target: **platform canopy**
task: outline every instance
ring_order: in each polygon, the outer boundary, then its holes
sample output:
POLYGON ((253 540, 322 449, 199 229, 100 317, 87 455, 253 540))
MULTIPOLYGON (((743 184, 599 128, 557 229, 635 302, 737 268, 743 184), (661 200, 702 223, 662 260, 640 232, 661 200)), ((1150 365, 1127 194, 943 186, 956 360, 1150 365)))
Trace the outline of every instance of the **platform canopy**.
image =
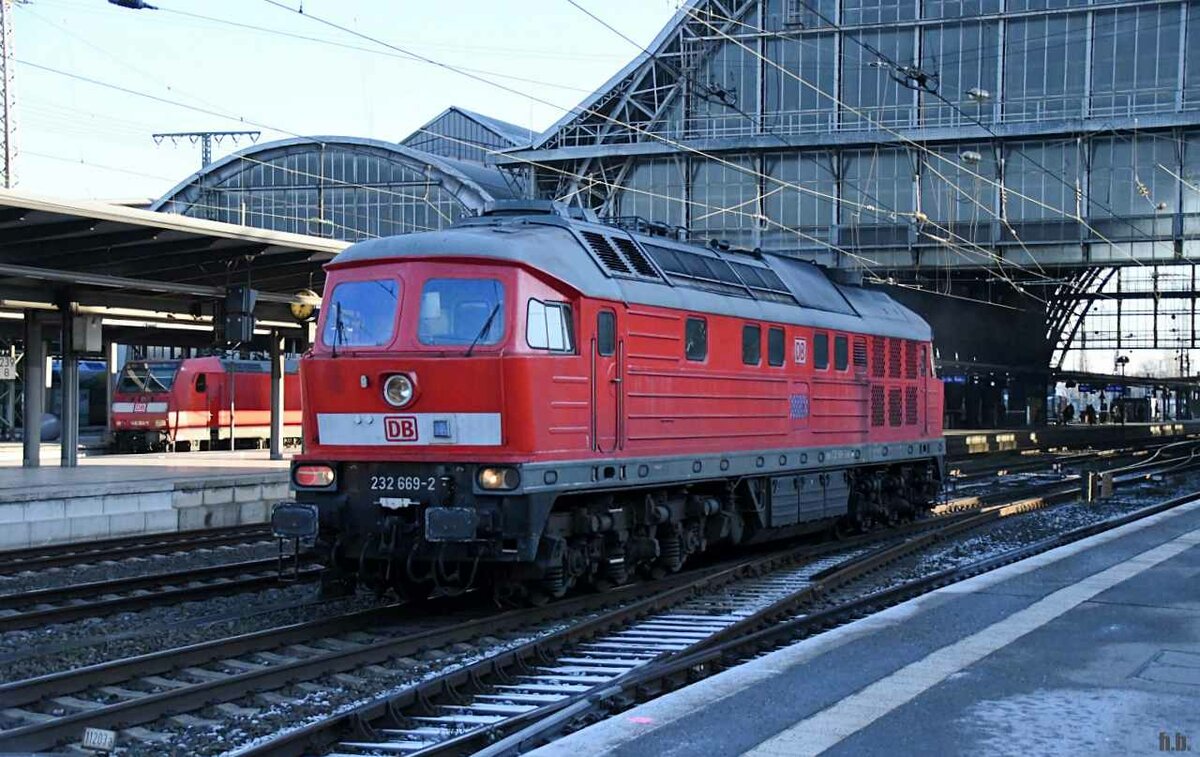
POLYGON ((254 228, 99 202, 55 199, 14 190, 0 189, 0 310, 20 309, 33 305, 56 305, 65 301, 90 306, 134 308, 167 313, 195 313, 198 305, 224 297, 227 286, 246 285, 260 292, 259 300, 265 316, 283 316, 282 309, 304 289, 319 291, 323 280, 322 264, 350 244, 344 241, 254 228))

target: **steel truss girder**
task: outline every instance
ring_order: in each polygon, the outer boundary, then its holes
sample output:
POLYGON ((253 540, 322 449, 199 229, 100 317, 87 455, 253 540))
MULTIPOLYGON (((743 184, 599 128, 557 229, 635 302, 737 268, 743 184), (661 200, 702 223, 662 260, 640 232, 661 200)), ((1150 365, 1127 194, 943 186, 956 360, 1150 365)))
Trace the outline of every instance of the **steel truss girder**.
MULTIPOLYGON (((759 6, 759 0, 743 0, 735 4, 712 0, 684 7, 687 15, 669 35, 665 36, 657 49, 650 49, 650 56, 570 123, 564 125, 542 149, 552 149, 563 145, 569 136, 576 142, 581 134, 595 144, 612 143, 618 127, 627 130, 627 125, 641 120, 652 128, 659 124, 667 110, 686 93, 685 49, 689 42, 712 35, 710 24, 725 33, 733 31, 748 13, 759 6), (694 17, 708 17, 714 20, 705 24, 694 17)), ((722 39, 702 42, 693 63, 697 65, 706 60, 725 43, 722 39)), ((639 141, 630 134, 631 141, 639 141)))

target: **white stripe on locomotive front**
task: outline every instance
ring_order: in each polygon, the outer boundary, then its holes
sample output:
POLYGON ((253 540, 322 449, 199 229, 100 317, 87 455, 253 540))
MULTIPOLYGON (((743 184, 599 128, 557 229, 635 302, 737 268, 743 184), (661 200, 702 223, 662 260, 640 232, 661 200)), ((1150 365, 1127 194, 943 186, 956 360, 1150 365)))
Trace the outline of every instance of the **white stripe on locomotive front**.
POLYGON ((497 413, 395 413, 317 413, 319 439, 322 444, 353 446, 393 445, 400 446, 422 446, 444 444, 453 444, 479 446, 501 446, 501 415, 497 413), (409 434, 397 432, 405 419, 413 419, 416 427, 415 439, 409 434), (439 421, 446 421, 448 436, 435 436, 435 424, 439 421))
POLYGON ((113 412, 124 413, 140 412, 155 413, 167 412, 168 407, 168 403, 164 402, 135 403, 133 402, 114 402, 112 406, 113 412))

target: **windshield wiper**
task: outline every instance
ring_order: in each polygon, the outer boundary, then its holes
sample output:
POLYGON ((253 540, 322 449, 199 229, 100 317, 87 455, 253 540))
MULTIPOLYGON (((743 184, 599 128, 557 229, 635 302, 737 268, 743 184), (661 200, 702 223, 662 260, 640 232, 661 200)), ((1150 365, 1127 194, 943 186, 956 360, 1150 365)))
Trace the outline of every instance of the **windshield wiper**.
POLYGON ((345 343, 345 327, 342 318, 342 312, 341 301, 334 304, 335 315, 335 335, 334 342, 332 346, 331 358, 337 358, 337 345, 345 343))
POLYGON ((479 342, 490 329, 492 323, 500 309, 502 302, 498 300, 477 335, 470 345, 464 356, 469 358, 479 342))

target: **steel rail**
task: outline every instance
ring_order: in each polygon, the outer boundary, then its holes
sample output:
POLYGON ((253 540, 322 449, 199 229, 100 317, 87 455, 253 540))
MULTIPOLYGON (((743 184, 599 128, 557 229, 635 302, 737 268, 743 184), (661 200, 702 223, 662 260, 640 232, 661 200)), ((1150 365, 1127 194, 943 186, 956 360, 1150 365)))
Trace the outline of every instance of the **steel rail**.
MULTIPOLYGON (((246 591, 280 583, 277 557, 211 566, 167 573, 161 573, 0 595, 0 611, 16 611, 9 614, 0 614, 0 633, 8 631, 137 609, 238 591, 246 591)), ((302 581, 316 580, 321 568, 312 566, 299 570, 297 578, 302 581)))
POLYGON ((110 539, 0 551, 0 575, 105 560, 117 560, 151 554, 168 554, 176 552, 269 540, 272 538, 269 529, 262 525, 243 525, 228 528, 195 530, 157 534, 148 534, 110 539))
MULTIPOLYGON (((313 744, 329 740, 340 728, 370 734, 369 721, 384 715, 394 716, 406 708, 427 707, 433 699, 459 697, 459 687, 477 688, 488 680, 550 660, 567 646, 629 624, 652 613, 660 612, 703 593, 804 560, 897 536, 895 531, 873 533, 838 543, 787 549, 764 557, 737 560, 731 567, 707 569, 702 575, 681 574, 656 583, 627 586, 605 594, 583 596, 531 610, 520 610, 456 624, 453 629, 435 629, 230 676, 0 732, 0 748, 45 749, 77 737, 84 726, 126 727, 292 683, 341 672, 509 628, 518 628, 626 601, 626 605, 579 624, 406 689, 383 703, 376 702, 282 735, 246 750, 245 754, 299 754, 313 744)), ((1079 485, 1056 482, 1057 488, 1007 506, 978 504, 974 512, 937 518, 937 530, 855 558, 837 570, 816 575, 815 587, 795 594, 764 609, 777 619, 835 587, 941 539, 970 528, 983 526, 1007 515, 1079 496, 1079 485)), ((269 642, 271 630, 159 654, 95 667, 96 682, 72 678, 72 673, 56 674, 48 681, 19 682, 12 690, 26 703, 52 694, 35 692, 75 691, 128 678, 126 673, 147 664, 159 672, 276 645, 269 642)), ((711 638, 725 639, 749 632, 752 621, 745 620, 711 638)), ((901 534, 930 529, 932 521, 926 519, 898 529, 901 534)), ((312 631, 299 626, 279 629, 290 640, 312 631)), ((335 627, 339 619, 330 619, 325 627, 335 627)), ((445 744, 452 751, 457 739, 445 744)))
MULTIPOLYGON (((482 757, 509 757, 546 743, 573 725, 581 726, 622 709, 639 700, 650 699, 712 675, 787 644, 874 613, 948 585, 1196 500, 1200 491, 1122 516, 1075 529, 965 566, 946 569, 797 618, 793 607, 773 605, 739 623, 736 630, 714 635, 682 651, 632 671, 604 685, 458 737, 428 749, 408 753, 425 757, 472 754, 482 757)), ((865 573, 853 564, 846 566, 849 581, 865 573)), ((359 722, 357 727, 371 730, 368 724, 359 722)))
POLYGON ((505 730, 508 735, 492 732, 489 736, 492 745, 475 751, 476 757, 503 757, 522 753, 552 740, 573 726, 580 726, 627 708, 632 702, 653 698, 695 682, 780 647, 872 614, 955 583, 1197 500, 1200 492, 1189 494, 1112 519, 1080 527, 968 565, 945 569, 811 614, 768 625, 752 633, 710 644, 698 645, 696 649, 635 671, 609 686, 555 705, 551 711, 527 713, 505 730))
MULTIPOLYGON (((628 611, 600 617, 520 646, 407 688, 396 694, 276 736, 234 753, 242 757, 254 757, 303 755, 340 739, 340 733, 356 733, 369 740, 373 731, 369 722, 383 717, 393 721, 407 711, 431 711, 435 700, 462 701, 465 689, 484 689, 491 681, 506 681, 552 661, 569 647, 625 627, 640 619, 678 605, 689 596, 677 589, 657 596, 628 611)), ((998 510, 945 516, 935 519, 934 534, 919 535, 903 542, 911 552, 943 532, 956 532, 993 522, 1001 516, 998 510)), ((774 555, 740 567, 740 576, 727 571, 712 578, 706 586, 689 585, 685 587, 691 595, 714 592, 732 584, 739 577, 752 576, 779 570, 796 560, 783 560, 774 555)), ((469 734, 440 744, 430 754, 455 754, 475 736, 469 734)), ((893 539, 898 535, 930 530, 931 521, 924 519, 873 539, 893 539)), ((850 550, 857 544, 867 544, 870 538, 825 545, 825 554, 850 550)), ((867 571, 880 560, 881 551, 872 551, 861 559, 867 571)), ((480 735, 484 741, 472 743, 471 750, 487 743, 487 737, 480 735)), ((803 557, 814 558, 813 551, 803 557)))
MULTIPOLYGON (((660 581, 630 584, 604 593, 578 596, 537 608, 527 608, 455 623, 452 627, 428 630, 226 676, 17 727, 0 732, 0 750, 23 751, 49 749, 78 738, 85 727, 122 728, 292 684, 358 668, 487 635, 599 611, 603 614, 546 637, 564 645, 569 639, 586 638, 746 578, 849 548, 930 528, 930 520, 913 522, 890 532, 871 533, 837 543, 792 547, 764 556, 744 557, 725 563, 674 575, 660 581)), ((294 639, 312 629, 293 626, 217 641, 23 681, 0 688, 0 695, 11 693, 24 704, 44 699, 47 692, 74 692, 127 679, 126 672, 153 669, 160 672, 203 660, 228 659, 242 651, 287 645, 270 643, 271 633, 294 639)), ((528 644, 491 656, 469 669, 488 668, 508 662, 537 663, 528 644)), ((438 688, 462 685, 466 674, 456 671, 436 679, 438 688)), ((335 629, 344 617, 322 622, 335 629)), ((970 516, 948 516, 942 520, 957 520, 970 516)))
MULTIPOLYGON (((422 720, 421 715, 436 712, 435 700, 460 704, 456 709, 468 713, 478 706, 462 693, 466 689, 485 692, 498 682, 513 679, 528 668, 528 660, 549 663, 579 636, 568 639, 544 639, 527 645, 526 654, 486 660, 463 671, 457 671, 445 680, 426 681, 388 698, 284 734, 236 753, 241 757, 260 757, 264 755, 297 755, 341 741, 366 750, 407 738, 412 729, 382 729, 391 735, 382 737, 373 722, 384 721, 397 724, 422 720)), ((1078 485, 1061 486, 1038 497, 990 506, 981 505, 975 513, 965 514, 932 532, 852 558, 830 570, 814 575, 811 584, 775 601, 747 617, 711 634, 665 660, 648 663, 652 670, 676 657, 695 654, 710 647, 722 648, 744 637, 756 638, 776 627, 793 627, 798 609, 884 566, 951 536, 1056 502, 1075 500, 1080 492, 1078 485)), ((397 752, 424 757, 444 757, 469 753, 506 754, 505 748, 487 746, 525 728, 552 729, 587 712, 595 714, 596 702, 607 702, 617 697, 630 698, 631 687, 622 683, 630 675, 644 687, 642 668, 635 667, 632 671, 594 686, 584 693, 564 697, 552 703, 526 707, 500 706, 525 712, 474 727, 430 745, 397 752)), ((515 743, 521 750, 531 744, 524 736, 515 743)), ((504 698, 503 693, 490 695, 492 706, 504 698)), ((1106 527, 1114 527, 1130 520, 1122 517, 1106 527)), ((858 608, 863 604, 856 599, 845 606, 858 608)), ((1087 527, 1070 533, 1095 533, 1087 527)), ((1147 510, 1142 518, 1167 506, 1147 510)), ((830 615, 826 612, 809 616, 818 619, 830 615)), ((457 716, 445 715, 447 721, 457 716)))

